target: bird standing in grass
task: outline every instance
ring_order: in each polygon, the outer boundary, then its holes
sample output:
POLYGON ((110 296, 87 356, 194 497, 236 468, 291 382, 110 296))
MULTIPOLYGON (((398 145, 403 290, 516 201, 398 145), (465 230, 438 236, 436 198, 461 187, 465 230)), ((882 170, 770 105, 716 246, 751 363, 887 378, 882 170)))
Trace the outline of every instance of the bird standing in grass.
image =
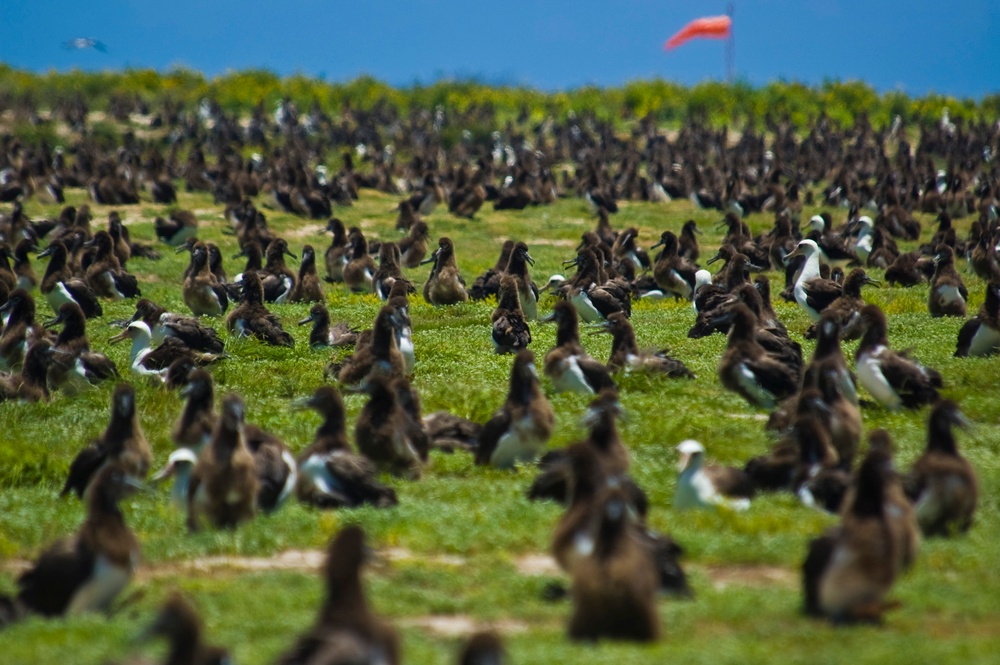
POLYGON ((522 350, 517 354, 511 371, 508 395, 504 404, 484 426, 476 453, 476 463, 482 465, 489 464, 499 468, 512 468, 516 463, 531 461, 537 458, 545 448, 554 427, 554 414, 551 406, 541 390, 532 352, 528 350, 522 350))
POLYGON ((923 365, 903 354, 893 351, 888 345, 886 316, 877 305, 867 305, 860 311, 867 330, 855 354, 856 370, 859 382, 877 401, 890 410, 898 410, 901 406, 916 408, 935 400, 943 383, 940 373, 923 365))
POLYGON ((368 602, 362 585, 361 572, 367 558, 364 533, 360 527, 351 525, 344 528, 329 542, 325 564, 321 572, 325 586, 325 597, 316 621, 311 629, 298 638, 295 644, 277 660, 278 665, 305 665, 362 663, 396 665, 400 663, 400 650, 399 637, 395 629, 374 613, 368 602))
POLYGON ((966 532, 971 527, 978 501, 979 487, 977 475, 973 467, 959 452, 952 427, 967 427, 968 423, 956 404, 948 400, 941 400, 932 409, 928 422, 928 437, 925 452, 916 460, 910 473, 904 480, 906 493, 913 502, 917 520, 924 535, 931 536, 941 535, 946 536, 966 532))
POLYGON ((201 451, 191 477, 188 493, 188 514, 187 523, 190 531, 200 530, 200 518, 205 517, 216 528, 233 528, 255 516, 259 484, 254 459, 248 448, 244 434, 245 407, 241 398, 233 393, 224 398, 221 412, 210 442, 201 451))
POLYGON ((152 460, 152 451, 139 422, 134 390, 130 385, 122 383, 115 387, 111 402, 111 420, 101 437, 92 441, 76 456, 71 464, 61 495, 64 496, 72 491, 82 498, 88 487, 101 469, 110 464, 117 463, 123 471, 140 480, 146 479, 152 460))
POLYGON ((91 612, 107 612, 116 598, 131 580, 140 557, 140 543, 126 523, 119 503, 139 487, 133 476, 119 464, 113 463, 104 467, 95 477, 87 497, 87 516, 74 537, 56 542, 44 551, 29 569, 17 579, 18 593, 15 598, 0 597, 0 614, 15 620, 27 613, 50 617, 91 612))

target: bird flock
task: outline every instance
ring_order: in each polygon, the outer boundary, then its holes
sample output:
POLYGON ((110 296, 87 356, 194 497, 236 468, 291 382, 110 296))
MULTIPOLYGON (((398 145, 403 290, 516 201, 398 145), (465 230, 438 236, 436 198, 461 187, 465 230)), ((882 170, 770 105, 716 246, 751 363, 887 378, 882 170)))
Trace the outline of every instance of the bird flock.
MULTIPOLYGON (((1000 123, 926 123, 906 134, 899 123, 876 129, 862 116, 845 128, 821 116, 806 128, 769 114, 760 130, 750 121, 737 139, 694 121, 670 137, 645 117, 627 137, 596 118, 545 119, 444 145, 441 131, 489 116, 487 109, 415 111, 406 118, 381 105, 331 118, 317 106, 302 114, 289 99, 240 119, 207 99, 195 110, 116 101, 164 133, 160 141, 129 136, 113 151, 83 135, 70 150, 0 138, 0 227, 1 399, 34 402, 76 395, 103 381, 115 381, 107 429, 82 449, 69 468, 62 494, 83 499, 88 513, 75 536, 50 546, 17 581, 18 593, 0 600, 0 626, 30 615, 53 616, 108 610, 136 572, 142 546, 128 526, 120 503, 144 483, 172 480, 171 496, 190 530, 235 528, 294 499, 320 509, 391 508, 407 498, 384 483, 384 474, 418 482, 435 450, 470 454, 477 466, 537 469, 527 496, 565 506, 552 537, 552 555, 571 583, 549 593, 570 598, 566 633, 571 640, 657 640, 663 633, 656 607, 660 595, 694 596, 681 564, 683 546, 646 524, 651 502, 629 473, 631 455, 619 432, 621 376, 637 372, 685 382, 695 375, 671 350, 642 348, 630 319, 634 302, 689 301, 690 338, 724 334, 729 339, 717 365, 718 385, 767 415, 774 446, 737 468, 713 464, 700 441, 682 441, 674 509, 746 510, 762 492, 791 492, 807 507, 839 515, 839 523, 810 541, 802 566, 803 612, 838 623, 879 622, 892 607, 891 586, 917 559, 921 537, 957 537, 972 527, 978 499, 977 473, 959 452, 953 428, 969 425, 958 404, 943 397, 949 378, 889 343, 893 317, 864 299, 864 289, 888 285, 929 284, 928 317, 966 317, 969 294, 961 274, 972 272, 986 283, 985 304, 958 332, 955 356, 983 357, 1000 350, 999 176, 992 157, 1000 147, 1000 123), (412 377, 422 370, 409 304, 416 297, 437 308, 495 299, 489 326, 494 352, 513 356, 507 398, 484 424, 443 411, 424 415, 412 377), (324 385, 290 404, 323 417, 312 443, 295 455, 284 440, 255 425, 240 394, 215 395, 212 368, 230 358, 218 329, 268 345, 296 347, 270 304, 296 303, 312 349, 354 349, 316 370, 324 385), (568 196, 583 199, 597 219, 558 273, 535 285, 530 238, 506 240, 493 268, 467 282, 459 268, 462 244, 431 232, 441 209, 471 225, 486 225, 487 211, 546 206, 568 196), (651 239, 612 222, 622 202, 675 200, 714 212, 724 233, 720 246, 704 252, 694 219, 651 239), (179 190, 211 194, 226 219, 226 247, 199 239, 199 214, 175 207, 154 222, 155 238, 132 239, 120 211, 144 201, 176 206, 179 190), (135 382, 150 381, 180 391, 186 402, 170 435, 176 447, 158 472, 137 416, 135 382), (863 410, 927 409, 927 449, 907 473, 894 469, 892 433, 872 429, 863 448, 863 410), (142 281, 130 268, 170 251, 189 255, 188 267, 176 277, 187 312, 172 312, 142 295, 142 281), (370 237, 336 216, 369 189, 398 196, 396 239, 370 237), (89 342, 86 322, 103 315, 102 302, 133 300, 136 312, 108 342, 131 341, 128 368, 120 368, 89 342), (561 449, 548 449, 556 419, 545 389, 589 395, 585 439, 561 449), (325 221, 329 247, 293 247, 267 226, 269 211, 325 221), (371 326, 361 330, 328 309, 330 289, 382 302, 371 326), (785 277, 774 294, 802 309, 810 328, 790 331, 774 312, 770 273, 785 277), (613 338, 608 362, 592 357, 581 342, 581 327, 613 338), (64 206, 54 219, 29 219, 23 204, 31 199, 64 206), (531 350, 533 327, 552 323, 556 344, 544 352, 531 350), (366 401, 349 434, 343 393, 361 393, 366 401), (754 237, 744 218, 753 213, 773 217, 773 227, 754 237), (65 206, 65 191, 84 191, 91 202, 65 206), (936 230, 925 233, 916 213, 936 214, 936 230), (805 357, 796 336, 817 340, 812 358, 805 357), (54 317, 40 325, 36 318, 43 299, 54 317), (959 238, 953 220, 971 218, 967 235, 959 238), (850 364, 840 344, 860 340, 850 364), (49 260, 39 280, 30 255, 49 260), (343 163, 335 174, 325 165, 331 152, 343 163), (90 206, 110 206, 105 226, 90 206), (928 240, 910 253, 895 244, 928 240), (233 277, 222 264, 246 262, 233 277), (825 210, 804 220, 803 205, 825 210)), ((347 526, 332 538, 321 574, 327 592, 316 622, 281 656, 280 663, 398 663, 401 657, 398 633, 369 608, 361 582, 366 550, 363 529, 347 526)), ((170 640, 171 663, 222 663, 225 651, 203 643, 198 615, 185 599, 172 595, 147 633, 170 640)), ((503 652, 498 635, 474 635, 461 656, 463 663, 497 663, 503 652)), ((71 128, 86 124, 88 108, 76 98, 54 110, 71 128)))

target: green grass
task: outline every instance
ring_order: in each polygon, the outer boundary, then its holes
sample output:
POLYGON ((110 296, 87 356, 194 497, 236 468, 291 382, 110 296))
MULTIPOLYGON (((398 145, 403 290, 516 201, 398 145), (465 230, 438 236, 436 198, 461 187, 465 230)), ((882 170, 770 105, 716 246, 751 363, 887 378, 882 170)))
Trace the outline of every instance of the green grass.
MULTIPOLYGON (((86 617, 65 621, 29 621, 0 632, 0 653, 11 663, 100 663, 142 650, 160 654, 161 647, 135 647, 132 640, 170 589, 183 589, 203 611, 211 640, 231 646, 240 664, 270 663, 312 620, 322 590, 315 574, 295 571, 190 570, 183 562, 207 555, 269 556, 287 549, 320 549, 344 523, 362 523, 378 551, 407 550, 413 556, 382 561, 368 577, 373 605, 403 628, 407 663, 453 662, 459 639, 422 628, 428 615, 467 615, 478 624, 499 626, 515 663, 590 662, 860 662, 993 661, 1000 617, 997 549, 1000 411, 996 406, 1000 359, 953 359, 958 320, 931 320, 926 309, 927 287, 867 289, 865 297, 890 312, 890 341, 944 373, 947 396, 957 400, 978 427, 960 444, 981 475, 982 497, 976 525, 966 537, 925 542, 914 570, 900 580, 894 593, 904 604, 881 628, 838 629, 800 617, 797 569, 808 540, 835 519, 807 510, 788 495, 763 496, 745 513, 679 513, 669 509, 676 479, 676 442, 698 438, 718 461, 739 464, 771 445, 759 412, 721 388, 715 372, 725 338, 688 339, 685 333, 695 317, 688 303, 643 301, 634 306, 633 320, 641 346, 669 347, 699 375, 691 382, 629 375, 620 381, 628 418, 621 428, 633 455, 633 474, 650 495, 652 525, 670 532, 684 545, 697 599, 660 601, 665 638, 653 648, 624 645, 576 646, 563 639, 569 605, 541 601, 541 590, 552 577, 521 572, 516 563, 521 556, 546 552, 559 509, 523 498, 534 471, 503 472, 475 467, 468 455, 435 455, 422 481, 387 480, 401 497, 397 509, 319 512, 294 504, 232 532, 187 533, 164 488, 130 499, 126 517, 143 542, 145 569, 126 594, 139 593, 110 618, 86 617)), ((0 404, 0 561, 31 559, 51 540, 73 533, 84 512, 78 502, 55 497, 74 453, 107 425, 110 384, 74 398, 57 395, 48 404, 0 404)), ((416 298, 411 306, 417 362, 414 381, 426 412, 442 409, 483 421, 504 400, 511 357, 496 357, 489 342, 491 302, 434 309, 416 298)), ((227 339, 229 359, 212 368, 220 395, 235 390, 246 398, 250 420, 281 435, 295 451, 309 444, 318 416, 290 409, 291 401, 319 386, 330 354, 307 348, 308 328, 295 327, 308 305, 274 306, 298 343, 293 350, 227 339)), ((433 236, 450 235, 467 281, 492 264, 505 237, 525 238, 536 261, 533 278, 542 283, 570 257, 581 233, 593 226, 585 201, 568 199, 550 207, 499 213, 484 209, 477 221, 456 220, 440 210, 428 218, 433 236)), ((680 201, 661 206, 625 202, 613 222, 617 227, 636 226, 647 248, 666 227, 676 231, 689 216, 699 220, 705 257, 718 246, 717 216, 680 201)), ((168 433, 183 404, 176 394, 129 377, 137 386, 141 422, 161 464, 172 448, 168 433)), ((187 259, 165 249, 163 261, 130 261, 145 295, 174 311, 185 312, 177 282, 187 259)), ((871 408, 864 412, 865 428, 885 427, 896 437, 899 466, 905 469, 923 448, 926 411, 894 414, 871 408)), ((371 236, 393 240, 394 198, 365 190, 356 205, 335 211, 348 225, 358 224, 371 236)), ((342 286, 325 285, 333 318, 368 327, 380 304, 374 296, 348 295, 342 286)), ((198 211, 202 238, 220 243, 227 258, 235 253, 235 239, 222 233, 226 223, 208 196, 181 194, 180 206, 198 211)), ((321 253, 329 243, 318 224, 267 210, 269 223, 298 253, 307 241, 321 253)), ((105 317, 87 324, 91 342, 127 371, 128 344, 109 346, 110 321, 131 316, 132 302, 105 303, 105 317)), ((561 446, 584 435, 581 416, 588 400, 577 395, 550 395, 558 419, 551 446, 561 446)), ((152 219, 165 208, 145 203, 121 210, 134 239, 152 240, 152 219)), ((778 313, 798 338, 809 322, 797 306, 775 301, 778 313)), ((532 348, 541 355, 553 344, 554 328, 535 325, 532 348)), ((975 312, 983 298, 983 284, 961 264, 975 312)), ((584 345, 598 358, 608 357, 610 338, 584 335, 584 345)), ((0 568, 0 593, 14 590, 15 571, 10 564, 0 568)), ((346 396, 350 425, 365 401, 363 396, 346 396)), ((771 219, 760 214, 748 220, 754 232, 770 227, 771 219)), ((26 212, 34 218, 57 212, 29 201, 26 212)), ((428 272, 423 267, 409 273, 421 285, 428 272)), ((110 208, 93 207, 101 227, 110 208)), ((70 191, 70 203, 84 203, 83 191, 70 191)), ((228 260, 231 276, 242 267, 228 260)))

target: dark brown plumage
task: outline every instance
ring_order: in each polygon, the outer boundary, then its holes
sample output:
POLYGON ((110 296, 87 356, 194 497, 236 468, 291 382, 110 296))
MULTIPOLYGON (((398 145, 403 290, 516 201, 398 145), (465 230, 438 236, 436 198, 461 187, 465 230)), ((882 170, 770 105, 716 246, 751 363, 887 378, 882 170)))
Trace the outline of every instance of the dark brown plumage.
POLYGON ((103 434, 88 444, 71 463, 68 476, 60 495, 64 496, 72 491, 82 498, 87 488, 103 467, 113 463, 118 464, 122 470, 139 480, 146 479, 152 460, 152 451, 139 423, 134 389, 127 384, 118 384, 112 397, 111 419, 103 434))
POLYGON ((525 348, 531 341, 531 332, 521 307, 517 286, 517 281, 512 275, 504 275, 501 281, 497 307, 492 314, 492 338, 494 349, 498 354, 513 353, 525 348))
POLYGON ((13 609, 14 618, 30 613, 48 617, 98 611, 106 612, 119 594, 128 584, 139 562, 140 546, 136 537, 126 524, 119 503, 137 488, 135 480, 118 464, 110 464, 97 473, 87 497, 87 516, 74 537, 58 541, 43 551, 33 565, 17 579, 18 593, 15 599, 0 598, 0 605, 13 609))
POLYGON ((519 462, 531 461, 538 457, 546 445, 554 427, 554 413, 540 386, 532 352, 528 350, 521 350, 515 358, 511 373, 507 398, 504 404, 484 426, 476 453, 476 463, 482 465, 490 464, 500 468, 510 468, 519 462))
POLYGON ((917 520, 925 536, 948 536, 966 532, 971 527, 978 501, 979 487, 977 475, 973 466, 959 453, 952 427, 966 427, 968 423, 955 403, 948 400, 941 400, 934 406, 929 417, 927 445, 925 451, 914 463, 912 470, 904 479, 906 493, 913 502, 917 520))
POLYGON ((361 580, 361 571, 366 558, 365 535, 359 526, 346 526, 331 540, 322 573, 325 585, 325 598, 314 626, 300 637, 293 646, 278 659, 279 665, 346 665, 356 663, 384 663, 388 665, 400 665, 400 647, 398 634, 392 627, 374 613, 367 602, 361 580))
POLYGON ((259 484, 254 458, 248 448, 244 434, 245 407, 241 398, 231 393, 223 401, 221 413, 210 441, 201 451, 192 473, 188 490, 188 528, 193 531, 200 529, 201 517, 206 518, 215 528, 234 528, 241 523, 252 519, 255 513, 259 484))
POLYGON ((300 501, 321 508, 348 508, 368 504, 378 507, 391 507, 398 503, 394 490, 378 482, 374 465, 365 458, 354 453, 347 439, 344 405, 338 392, 331 386, 322 386, 308 399, 299 402, 300 408, 309 408, 316 411, 323 417, 323 421, 317 430, 312 443, 298 455, 299 470, 296 494, 300 501))

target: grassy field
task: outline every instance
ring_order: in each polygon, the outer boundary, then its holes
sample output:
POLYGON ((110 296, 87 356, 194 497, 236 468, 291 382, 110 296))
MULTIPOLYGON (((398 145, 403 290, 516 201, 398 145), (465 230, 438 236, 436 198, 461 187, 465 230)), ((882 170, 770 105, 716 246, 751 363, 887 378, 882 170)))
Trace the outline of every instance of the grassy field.
MULTIPOLYGON (((633 455, 632 473, 651 496, 651 524, 674 535, 685 548, 696 599, 660 601, 664 637, 656 646, 572 645, 563 637, 569 605, 542 601, 542 588, 559 575, 543 558, 560 508, 523 498, 535 471, 502 472, 474 467, 470 456, 434 454, 422 481, 387 480, 401 497, 397 509, 320 512, 292 504, 235 531, 188 534, 164 487, 135 497, 125 506, 126 518, 143 543, 144 565, 115 615, 52 621, 32 620, 0 632, 0 660, 10 663, 102 663, 136 653, 133 639, 171 589, 182 589, 205 616, 210 640, 231 647, 237 663, 269 663, 312 621, 321 593, 314 555, 344 523, 362 523, 380 556, 367 580, 373 605, 403 630, 406 663, 452 663, 463 631, 492 625, 504 633, 512 663, 630 663, 994 662, 1000 618, 998 483, 1000 359, 952 359, 959 320, 929 318, 925 287, 867 289, 864 295, 889 313, 891 343, 943 372, 947 396, 957 400, 977 426, 960 444, 981 475, 982 495, 976 525, 965 537, 924 542, 918 561, 893 592, 903 605, 879 628, 840 629, 801 617, 798 570, 808 540, 835 520, 801 506, 789 495, 762 496, 746 513, 679 513, 670 508, 676 478, 674 445, 684 438, 698 438, 716 461, 740 464, 772 443, 762 426, 765 415, 722 389, 715 373, 725 337, 690 340, 685 335, 695 316, 688 302, 637 302, 632 318, 641 346, 670 347, 699 377, 691 382, 629 375, 620 382, 628 418, 621 428, 633 455)), ((12 592, 18 568, 54 539, 72 533, 84 513, 78 501, 56 497, 75 452, 106 426, 111 383, 73 399, 58 394, 49 403, 0 405, 0 592, 12 592)), ((483 422, 504 398, 512 358, 492 354, 489 320, 492 302, 435 309, 415 298, 411 306, 417 360, 415 380, 426 413, 442 408, 483 422)), ((213 367, 219 395, 235 390, 245 397, 250 420, 282 436, 296 452, 310 442, 319 417, 290 409, 291 401, 317 388, 330 353, 308 349, 308 328, 295 327, 308 305, 274 306, 297 342, 294 349, 268 347, 255 341, 225 340, 231 358, 213 367)), ((526 240, 536 261, 532 277, 540 283, 558 271, 592 221, 586 202, 573 199, 521 212, 482 211, 477 221, 456 220, 440 209, 428 218, 432 235, 454 238, 459 266, 469 281, 492 264, 506 237, 526 240)), ((93 346, 109 354, 136 388, 143 426, 161 464, 172 449, 168 431, 182 409, 179 395, 127 376, 128 345, 109 346, 110 321, 131 316, 132 302, 105 303, 105 318, 87 325, 93 346)), ((664 205, 624 203, 614 226, 637 226, 644 247, 693 216, 703 229, 703 259, 719 245, 718 215, 679 201, 664 205)), ((178 281, 188 258, 165 249, 162 261, 131 260, 145 295, 174 311, 185 312, 178 281)), ((894 414, 874 408, 864 411, 865 428, 886 427, 896 438, 899 466, 905 469, 924 447, 926 411, 894 414)), ((364 190, 358 203, 335 214, 373 237, 396 239, 394 198, 364 190)), ((198 213, 201 238, 219 243, 227 259, 237 251, 221 211, 207 195, 182 194, 180 205, 198 213)), ((329 242, 320 224, 266 210, 270 226, 298 252, 308 242, 321 254, 329 242)), ((349 295, 341 285, 325 285, 333 318, 368 327, 379 307, 377 297, 349 295)), ((549 394, 558 417, 552 447, 581 438, 585 396, 549 394)), ((146 203, 120 210, 134 239, 152 240, 152 219, 165 209, 146 203)), ((797 306, 775 302, 777 311, 798 339, 809 323, 797 306)), ((540 356, 553 344, 555 328, 534 325, 532 349, 540 356)), ((970 314, 982 303, 984 285, 959 263, 971 295, 970 314)), ((611 338, 601 335, 582 340, 593 356, 606 360, 611 338)), ((366 398, 348 395, 349 429, 366 398)), ((58 212, 30 201, 25 208, 33 219, 58 212)), ((753 232, 771 227, 769 216, 750 217, 753 232)), ((104 226, 109 208, 97 207, 94 226, 104 226)), ((70 191, 69 203, 84 203, 83 191, 70 191)), ((408 275, 422 285, 426 268, 408 275)), ((39 302, 39 318, 49 315, 46 303, 39 302)), ((230 276, 243 267, 227 260, 230 276)), ((926 241, 933 220, 924 216, 926 241)))

